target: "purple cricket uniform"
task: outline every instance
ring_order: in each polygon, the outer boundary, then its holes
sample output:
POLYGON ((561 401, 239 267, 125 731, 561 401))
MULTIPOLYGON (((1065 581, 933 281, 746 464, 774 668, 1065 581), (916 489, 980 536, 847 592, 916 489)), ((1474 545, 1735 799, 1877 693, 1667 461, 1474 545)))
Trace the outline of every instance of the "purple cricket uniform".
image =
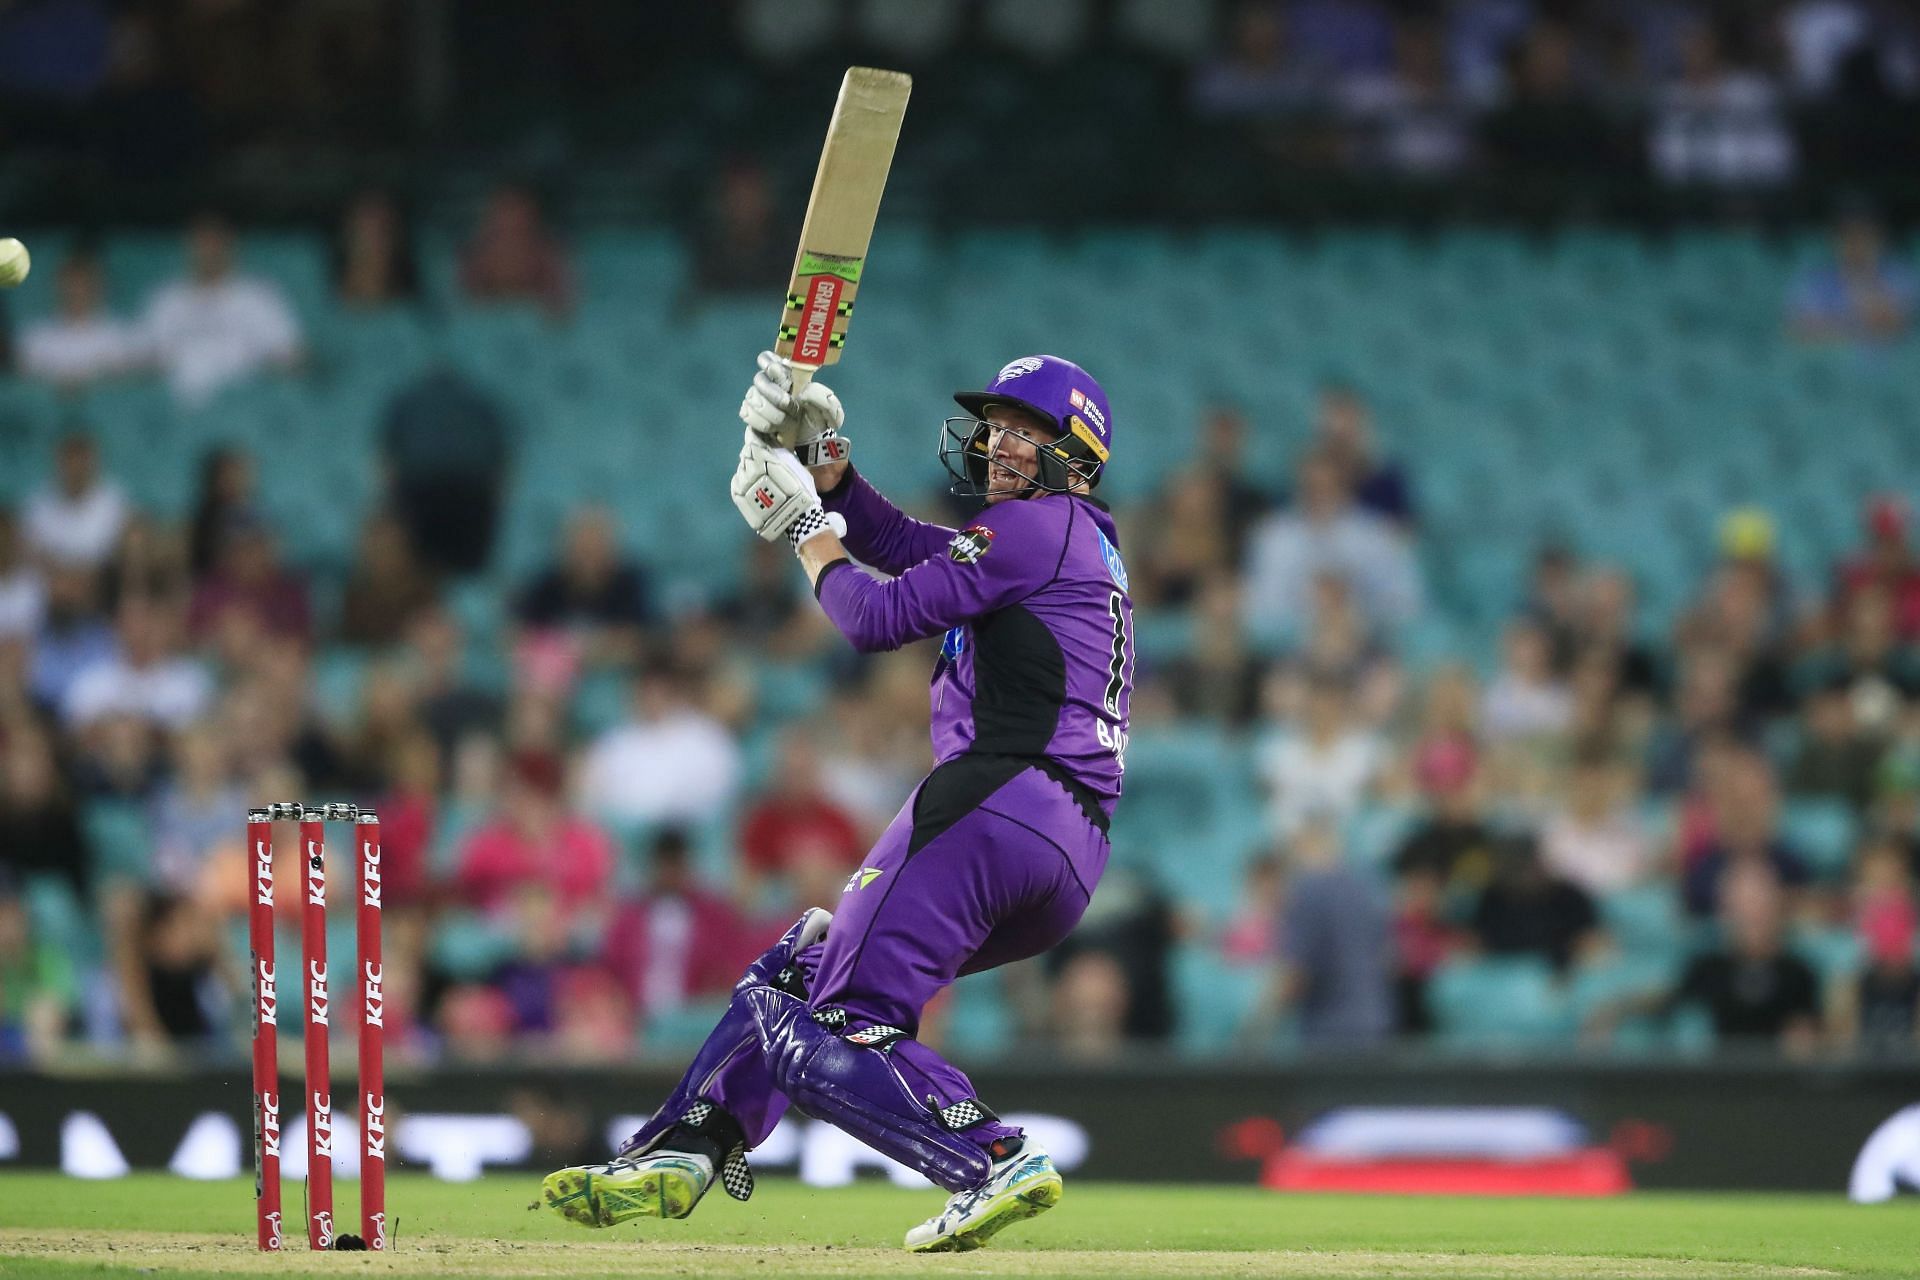
MULTIPOLYGON (((707 1122, 715 1107, 739 1124, 721 1144, 735 1147, 725 1185, 750 1184, 739 1151, 760 1143, 792 1100, 958 1192, 982 1181, 995 1143, 1019 1134, 978 1101, 965 1075, 914 1038, 925 1003, 957 977, 1035 955, 1061 942, 1078 922, 1108 859, 1107 824, 1120 795, 1133 668, 1131 603, 1112 519, 1100 503, 1080 494, 1050 493, 998 502, 959 531, 909 518, 851 469, 822 503, 847 519, 846 549, 888 579, 877 579, 845 560, 827 566, 815 584, 821 608, 857 649, 873 652, 943 635, 931 683, 931 730, 936 762, 848 882, 825 940, 796 953, 776 947, 761 964, 781 981, 747 980, 673 1099, 623 1149, 647 1151, 682 1110, 707 1122)), ((1012 402, 1096 439, 1101 462, 1108 434, 1105 398, 1084 370, 1052 357, 1029 357, 1004 368, 983 403, 1012 402), (1019 398, 999 389, 1029 375, 1019 398)))

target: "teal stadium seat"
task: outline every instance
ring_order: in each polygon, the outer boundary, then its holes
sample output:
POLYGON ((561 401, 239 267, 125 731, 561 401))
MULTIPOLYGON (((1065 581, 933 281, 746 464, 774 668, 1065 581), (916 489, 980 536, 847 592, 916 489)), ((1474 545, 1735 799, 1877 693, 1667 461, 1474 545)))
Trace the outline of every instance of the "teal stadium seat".
POLYGON ((1539 1048, 1572 1043, 1578 1013, 1570 992, 1560 984, 1544 961, 1529 958, 1491 957, 1449 961, 1431 978, 1427 1001, 1438 1025, 1440 1043, 1450 1048, 1475 1051, 1539 1048))

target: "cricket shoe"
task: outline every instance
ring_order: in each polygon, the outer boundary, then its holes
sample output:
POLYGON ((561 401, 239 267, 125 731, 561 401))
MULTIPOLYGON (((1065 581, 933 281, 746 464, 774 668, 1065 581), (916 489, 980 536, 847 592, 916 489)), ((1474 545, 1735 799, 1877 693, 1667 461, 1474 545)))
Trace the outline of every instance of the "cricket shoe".
POLYGON ((545 1205, 570 1221, 585 1227, 607 1227, 638 1218, 678 1219, 689 1216, 714 1179, 714 1161, 702 1154, 658 1149, 646 1155, 563 1169, 547 1175, 542 1183, 545 1205))
POLYGON ((1062 1180, 1046 1152, 1030 1137, 1002 1140, 1011 1150, 993 1162, 988 1178, 979 1188, 954 1194, 941 1213, 908 1231, 904 1247, 913 1252, 965 1251, 982 1247, 1003 1228, 1038 1215, 1058 1203, 1064 1190, 1062 1180))

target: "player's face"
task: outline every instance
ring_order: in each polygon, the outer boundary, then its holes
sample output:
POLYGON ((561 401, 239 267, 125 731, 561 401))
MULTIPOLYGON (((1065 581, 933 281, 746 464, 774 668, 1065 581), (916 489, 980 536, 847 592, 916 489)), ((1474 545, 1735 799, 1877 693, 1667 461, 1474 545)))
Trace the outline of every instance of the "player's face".
POLYGON ((994 428, 988 437, 988 485, 986 501, 991 504, 1021 496, 1030 488, 1038 472, 1037 442, 1049 442, 1057 436, 1036 415, 1008 406, 992 405, 986 410, 985 418, 994 428))

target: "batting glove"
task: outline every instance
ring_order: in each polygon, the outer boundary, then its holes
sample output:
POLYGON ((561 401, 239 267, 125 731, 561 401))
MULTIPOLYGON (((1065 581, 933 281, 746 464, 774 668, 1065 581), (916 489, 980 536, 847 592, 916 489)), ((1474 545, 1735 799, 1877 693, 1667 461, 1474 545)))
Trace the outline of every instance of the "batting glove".
POLYGON ((813 478, 791 450, 768 444, 750 429, 747 433, 731 485, 732 501, 750 527, 763 539, 772 543, 785 536, 796 549, 801 543, 828 528, 844 537, 846 525, 843 517, 823 510, 813 478))
POLYGON ((850 457, 850 440, 839 432, 844 423, 844 411, 835 393, 823 383, 813 382, 794 394, 789 362, 767 350, 758 356, 758 371, 742 403, 739 415, 748 428, 767 442, 791 449, 805 467, 845 461, 850 457))

